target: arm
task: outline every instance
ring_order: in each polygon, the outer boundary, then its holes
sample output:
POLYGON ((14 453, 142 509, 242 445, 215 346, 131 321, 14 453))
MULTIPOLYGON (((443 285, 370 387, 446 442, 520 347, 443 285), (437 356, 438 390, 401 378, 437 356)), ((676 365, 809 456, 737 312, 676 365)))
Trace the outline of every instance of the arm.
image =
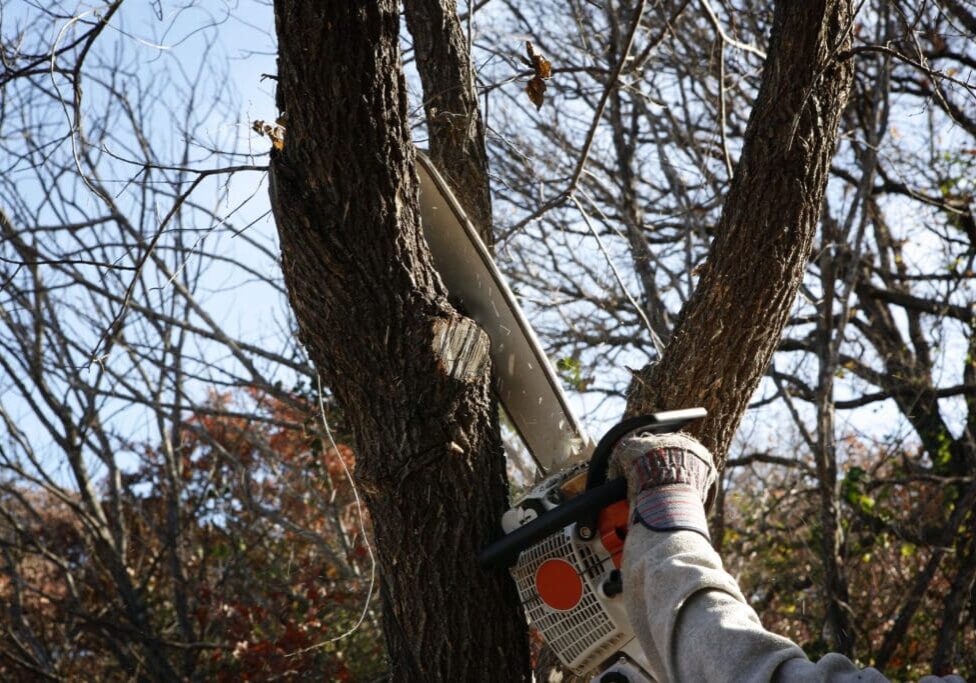
MULTIPOLYGON (((763 628, 755 611, 748 605, 734 578, 724 570, 720 557, 710 545, 703 501, 710 497, 716 474, 710 453, 696 441, 683 435, 648 436, 626 438, 614 453, 614 468, 627 476, 632 518, 624 549, 623 568, 624 590, 630 621, 652 667, 652 673, 658 681, 708 683, 724 681, 743 683, 876 683, 888 680, 875 669, 860 669, 843 655, 829 654, 813 664, 796 644, 763 628)), ((957 675, 943 678, 925 677, 924 682, 964 683, 957 675)))
POLYGON ((693 531, 654 532, 637 523, 630 528, 624 552, 624 573, 629 617, 659 680, 712 682, 725 681, 764 683, 770 681, 844 683, 856 681, 873 683, 887 680, 874 669, 861 670, 841 655, 829 655, 815 664, 811 663, 800 648, 789 640, 764 630, 753 608, 748 606, 735 581, 722 567, 720 558, 703 536, 693 531))

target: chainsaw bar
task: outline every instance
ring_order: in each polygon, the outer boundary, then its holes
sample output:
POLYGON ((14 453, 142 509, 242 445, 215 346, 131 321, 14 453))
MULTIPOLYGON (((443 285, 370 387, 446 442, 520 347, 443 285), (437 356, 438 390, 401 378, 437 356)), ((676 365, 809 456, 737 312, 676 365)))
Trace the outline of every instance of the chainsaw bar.
POLYGON ((593 449, 593 443, 573 414, 547 357, 513 294, 480 237, 446 183, 425 155, 418 152, 418 174, 420 178, 420 205, 424 231, 437 269, 453 303, 485 330, 491 341, 490 353, 495 371, 495 391, 506 413, 534 459, 545 474, 587 458, 593 449))

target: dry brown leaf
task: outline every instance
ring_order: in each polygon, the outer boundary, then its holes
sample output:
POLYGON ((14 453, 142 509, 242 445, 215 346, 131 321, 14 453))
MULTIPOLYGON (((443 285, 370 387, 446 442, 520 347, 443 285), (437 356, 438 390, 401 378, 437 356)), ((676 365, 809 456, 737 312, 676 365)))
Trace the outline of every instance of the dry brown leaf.
POLYGON ((527 63, 534 71, 534 76, 527 84, 525 90, 532 102, 536 105, 537 109, 541 108, 544 101, 544 94, 547 88, 544 80, 550 79, 552 72, 552 68, 551 64, 542 54, 537 52, 531 42, 526 41, 527 63))
POLYGON ((534 45, 530 42, 526 40, 526 48, 529 66, 535 71, 535 75, 544 79, 549 79, 551 76, 551 63, 540 53, 535 50, 534 45))
POLYGON ((534 103, 537 108, 537 110, 540 109, 544 101, 544 94, 547 87, 544 81, 539 76, 535 76, 526 85, 525 90, 528 95, 530 100, 534 103))

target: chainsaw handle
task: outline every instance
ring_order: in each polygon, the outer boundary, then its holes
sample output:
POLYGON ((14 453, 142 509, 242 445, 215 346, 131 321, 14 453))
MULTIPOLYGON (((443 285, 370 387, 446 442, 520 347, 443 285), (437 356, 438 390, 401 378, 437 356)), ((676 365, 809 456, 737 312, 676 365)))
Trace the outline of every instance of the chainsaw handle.
POLYGON ((530 522, 520 527, 484 548, 479 557, 479 564, 484 568, 506 568, 514 564, 520 553, 552 534, 582 519, 598 515, 600 510, 613 503, 626 498, 627 484, 625 478, 621 477, 578 495, 565 503, 546 512, 530 522))
POLYGON ((678 430, 689 422, 706 416, 707 412, 703 407, 661 412, 637 416, 622 421, 606 432, 597 445, 592 454, 587 475, 587 491, 597 488, 606 482, 610 459, 614 448, 621 439, 631 433, 640 429, 654 433, 664 433, 678 430))
POLYGON ((496 567, 506 568, 514 564, 520 553, 552 534, 559 531, 576 522, 576 533, 584 541, 590 541, 596 532, 597 519, 601 510, 611 504, 626 499, 627 483, 624 476, 607 482, 607 475, 610 457, 615 446, 623 437, 637 430, 649 431, 656 433, 675 431, 690 421, 703 417, 707 414, 704 408, 693 408, 683 410, 669 411, 639 416, 622 421, 604 435, 596 447, 591 458, 587 475, 587 486, 585 492, 550 510, 484 548, 479 557, 479 563, 484 568, 496 567))
MULTIPOLYGON (((611 456, 616 445, 626 436, 637 431, 664 433, 676 431, 692 420, 699 419, 708 414, 704 408, 698 407, 687 409, 661 412, 637 416, 624 420, 608 430, 600 440, 591 457, 587 474, 587 492, 598 489, 606 482, 611 456)), ((588 541, 594 537, 598 522, 599 508, 577 519, 576 533, 582 541, 588 541)))

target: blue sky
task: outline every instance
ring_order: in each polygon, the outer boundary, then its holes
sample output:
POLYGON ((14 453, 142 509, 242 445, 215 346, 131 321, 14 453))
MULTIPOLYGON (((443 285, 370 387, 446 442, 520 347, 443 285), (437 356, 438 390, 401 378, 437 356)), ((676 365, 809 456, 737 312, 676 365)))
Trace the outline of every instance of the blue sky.
MULTIPOLYGON (((172 81, 172 102, 162 95, 152 141, 162 149, 178 147, 180 132, 168 127, 164 109, 181 105, 180 85, 203 74, 198 110, 206 113, 192 133, 193 165, 203 168, 226 162, 211 154, 210 146, 234 144, 239 155, 234 162, 264 164, 269 143, 251 130, 253 120, 274 120, 273 80, 262 80, 262 74, 275 74, 273 18, 269 3, 245 0, 230 2, 173 2, 161 0, 149 2, 126 2, 111 23, 110 31, 100 39, 99 50, 122 49, 132 72, 172 81)), ((204 183, 194 197, 224 211, 243 205, 227 225, 218 226, 206 236, 227 258, 241 260, 271 278, 280 279, 279 267, 272 255, 277 253, 275 228, 268 212, 267 189, 263 173, 239 174, 226 187, 223 180, 204 183), (248 224, 247 236, 268 248, 264 254, 233 236, 233 228, 248 224)), ((279 343, 288 319, 287 302, 274 290, 253 280, 247 273, 219 262, 209 263, 201 298, 208 311, 238 337, 257 343, 279 343)), ((844 415, 869 432, 905 428, 890 404, 844 415)), ((597 396, 583 396, 571 390, 570 398, 599 430, 618 417, 619 403, 602 404, 597 396)), ((789 418, 764 412, 744 428, 739 437, 762 441, 777 437, 777 427, 789 418)), ((14 26, 31 24, 38 11, 26 0, 4 3, 4 34, 14 26)), ((61 4, 65 17, 56 22, 47 40, 52 44, 75 16, 89 17, 101 5, 81 2, 61 4)), ((946 360, 942 365, 947 378, 959 373, 960 336, 952 336, 940 350, 946 360)), ((899 124, 905 136, 922 123, 923 112, 902 112, 899 124)), ((87 94, 87 112, 94 117, 103 105, 95 88, 87 94)), ((512 51, 521 49, 522 34, 504 35, 512 51)), ((620 363, 639 367, 645 358, 635 353, 620 363)), ((121 167, 116 184, 121 190, 129 178, 121 167)), ((913 228, 918 216, 905 215, 905 231, 913 228)), ((545 306, 528 306, 531 312, 545 317, 545 306)), ((924 244, 915 253, 920 258, 930 258, 924 244)), ((416 80, 408 68, 412 88, 416 93, 416 80)), ((623 366, 610 370, 625 378, 623 366)), ((288 381, 289 372, 281 369, 282 380, 288 381)), ((67 129, 68 121, 53 121, 67 129)), ((518 90, 522 86, 515 82, 508 87, 518 90)), ((848 387, 840 386, 841 399, 848 387)))

